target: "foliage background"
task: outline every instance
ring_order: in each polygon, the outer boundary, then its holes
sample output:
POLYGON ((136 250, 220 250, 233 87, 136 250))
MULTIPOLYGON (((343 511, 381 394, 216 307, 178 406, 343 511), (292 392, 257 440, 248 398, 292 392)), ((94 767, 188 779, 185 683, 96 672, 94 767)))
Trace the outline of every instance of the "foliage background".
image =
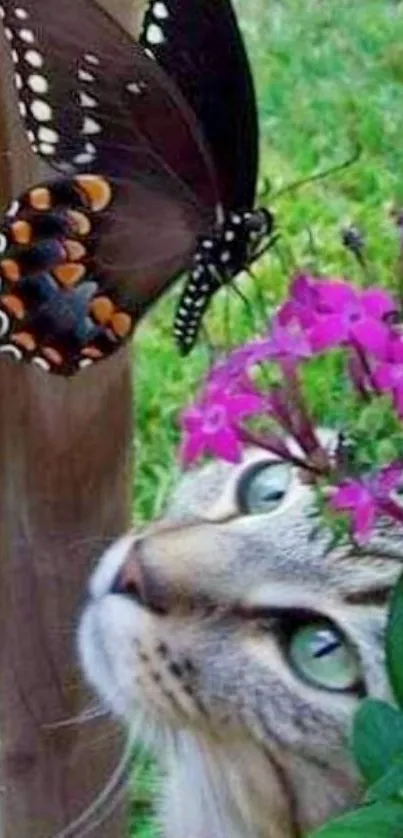
MULTIPOLYGON (((243 4, 238 0, 238 11, 253 68, 258 96, 261 133, 261 176, 269 178, 273 199, 270 203, 282 234, 280 248, 263 259, 256 273, 269 302, 273 304, 286 292, 287 276, 295 266, 393 286, 396 282, 399 237, 390 217, 391 207, 403 206, 403 4, 390 0, 337 0, 249 0, 243 4), (360 161, 337 176, 319 181, 275 199, 275 193, 287 184, 347 159, 358 140, 364 149, 360 161), (348 223, 356 223, 365 235, 371 276, 365 277, 342 244, 339 230, 348 223)), ((178 437, 176 419, 179 407, 187 403, 197 386, 197 381, 206 366, 207 357, 204 348, 197 349, 185 362, 178 357, 171 338, 172 311, 180 289, 174 289, 139 328, 135 342, 136 417, 134 515, 139 522, 159 513, 178 471, 174 452, 178 437)), ((245 335, 249 323, 243 305, 234 295, 224 290, 214 305, 207 324, 215 340, 225 340, 228 326, 234 343, 245 335)), ((148 764, 136 782, 131 836, 147 838, 154 833, 148 814, 153 772, 148 764)), ((327 365, 317 367, 314 378, 309 384, 319 421, 336 422, 340 411, 336 392, 330 392, 327 365)), ((252 291, 252 280, 240 280, 242 292, 252 291)))

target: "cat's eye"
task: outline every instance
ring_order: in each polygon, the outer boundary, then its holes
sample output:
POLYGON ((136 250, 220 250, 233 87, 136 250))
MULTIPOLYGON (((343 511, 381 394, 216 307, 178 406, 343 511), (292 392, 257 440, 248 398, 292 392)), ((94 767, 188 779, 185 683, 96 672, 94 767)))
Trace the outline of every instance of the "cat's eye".
POLYGON ((356 688, 361 681, 361 668, 357 653, 341 632, 331 623, 324 621, 316 621, 298 628, 291 636, 289 640, 288 652, 289 660, 295 673, 312 685, 325 689, 336 691, 347 691, 356 688))
POLYGON ((285 497, 291 480, 291 467, 285 463, 258 463, 245 472, 240 481, 237 492, 238 507, 243 514, 255 515, 267 513, 276 509, 285 497))

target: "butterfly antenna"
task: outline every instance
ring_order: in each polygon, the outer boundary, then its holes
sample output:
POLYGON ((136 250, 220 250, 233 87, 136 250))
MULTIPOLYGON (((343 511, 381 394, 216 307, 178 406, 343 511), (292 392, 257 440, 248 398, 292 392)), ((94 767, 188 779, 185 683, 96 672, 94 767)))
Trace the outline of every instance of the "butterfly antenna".
POLYGON ((231 282, 226 288, 227 292, 225 296, 224 311, 224 343, 227 352, 231 350, 232 346, 231 325, 231 291, 233 291, 235 286, 231 282))
POLYGON ((316 274, 320 272, 318 267, 319 257, 318 251, 316 246, 315 237, 311 227, 307 224, 307 229, 308 245, 310 254, 312 259, 313 269, 316 274))
POLYGON ((357 144, 353 153, 348 159, 325 170, 319 172, 309 177, 298 180, 291 183, 271 195, 271 201, 275 200, 287 193, 294 191, 304 186, 331 176, 345 170, 357 162, 361 155, 362 151, 362 146, 357 144))
POLYGON ((259 317, 263 324, 265 324, 267 319, 267 306, 264 294, 260 280, 260 277, 257 276, 249 266, 247 273, 253 282, 253 286, 256 302, 256 307, 259 314, 259 317))
POLYGON ((262 187, 261 192, 259 189, 259 202, 264 203, 270 199, 272 189, 271 180, 266 176, 262 176, 262 187))
MULTIPOLYGON (((276 256, 280 265, 282 272, 287 276, 296 271, 298 267, 293 255, 289 247, 287 249, 288 251, 286 255, 284 252, 283 247, 280 247, 277 241, 273 249, 276 256)), ((282 246, 284 243, 284 238, 282 241, 282 246)))
POLYGON ((210 338, 208 331, 203 322, 200 328, 200 333, 201 339, 206 349, 208 362, 208 367, 210 371, 216 362, 217 358, 217 353, 213 343, 210 338))
MULTIPOLYGON (((248 317, 252 331, 255 333, 259 332, 260 328, 260 325, 257 321, 253 306, 248 298, 240 290, 234 282, 230 287, 230 290, 241 300, 244 305, 247 312, 248 317)), ((255 281, 255 276, 249 273, 249 274, 255 281)))

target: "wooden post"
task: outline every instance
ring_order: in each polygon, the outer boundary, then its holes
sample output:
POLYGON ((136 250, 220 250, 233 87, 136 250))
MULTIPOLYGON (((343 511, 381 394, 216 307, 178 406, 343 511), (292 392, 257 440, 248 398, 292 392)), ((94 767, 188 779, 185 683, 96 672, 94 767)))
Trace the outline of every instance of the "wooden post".
MULTIPOLYGON (((58 723, 81 712, 91 701, 81 684, 77 666, 74 631, 90 568, 107 542, 127 527, 130 516, 130 461, 132 426, 131 419, 130 350, 67 381, 0 358, 0 738, 1 838, 52 838, 88 807, 106 783, 119 759, 123 744, 120 734, 106 721, 53 728, 58 723)), ((10 81, 10 68, 1 67, 0 164, 0 191, 2 208, 21 191, 44 174, 25 142, 10 81)), ((121 808, 93 833, 99 838, 124 838, 126 813, 121 808)), ((131 0, 99 0, 133 30, 135 16, 131 0)))

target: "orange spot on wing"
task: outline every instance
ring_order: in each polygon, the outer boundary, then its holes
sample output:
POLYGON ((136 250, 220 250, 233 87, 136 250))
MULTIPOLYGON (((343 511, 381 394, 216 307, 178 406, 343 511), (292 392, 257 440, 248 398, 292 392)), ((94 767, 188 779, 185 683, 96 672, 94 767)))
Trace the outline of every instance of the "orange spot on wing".
POLYGON ((67 257, 72 262, 79 261, 85 257, 86 253, 86 249, 83 244, 73 239, 68 239, 63 242, 66 251, 67 257))
POLYGON ((115 306, 109 298, 105 296, 100 296, 92 301, 90 308, 90 312, 96 321, 101 325, 105 325, 110 322, 115 310, 115 306))
POLYGON ((18 319, 23 319, 25 312, 25 308, 20 298, 14 295, 4 295, 2 298, 2 303, 9 313, 18 319))
POLYGON ((67 215, 72 224, 74 232, 81 236, 85 237, 89 234, 91 230, 91 226, 90 222, 88 218, 84 213, 74 210, 68 210, 67 215))
POLYGON ((68 287, 74 286, 86 273, 86 269, 84 265, 71 262, 68 262, 53 270, 53 275, 61 285, 68 287))
POLYGON ((15 260, 9 259, 5 259, 0 262, 0 268, 1 272, 5 279, 9 280, 11 282, 16 282, 20 279, 21 275, 20 269, 18 264, 15 260))
POLYGON ((45 187, 37 187, 29 192, 28 198, 30 204, 32 208, 37 210, 42 211, 50 209, 52 205, 52 198, 51 193, 49 189, 45 187))
POLYGON ((13 343, 26 350, 30 352, 34 351, 37 345, 33 335, 28 332, 20 332, 14 334, 12 338, 13 343))
POLYGON ((119 312, 113 315, 111 323, 113 331, 118 337, 123 338, 127 336, 131 332, 132 326, 132 318, 127 314, 123 312, 119 312))
POLYGON ((105 178, 95 175, 83 175, 75 177, 75 181, 77 184, 85 194, 90 204, 92 211, 97 212, 103 211, 111 201, 112 197, 112 191, 109 183, 105 178))
POLYGON ((11 232, 14 242, 22 245, 31 243, 32 237, 32 227, 27 221, 21 220, 14 223, 11 228, 11 232))
POLYGON ((51 363, 57 366, 63 365, 63 357, 57 350, 52 347, 43 347, 42 352, 43 356, 51 363))

